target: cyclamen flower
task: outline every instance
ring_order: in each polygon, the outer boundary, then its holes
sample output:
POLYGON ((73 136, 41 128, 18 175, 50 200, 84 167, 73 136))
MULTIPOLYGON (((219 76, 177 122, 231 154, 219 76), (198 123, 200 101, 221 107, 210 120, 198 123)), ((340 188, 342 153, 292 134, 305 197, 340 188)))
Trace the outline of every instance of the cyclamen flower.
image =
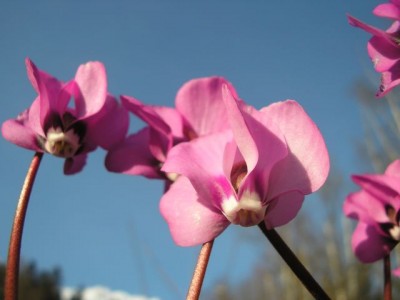
POLYGON ((376 97, 382 97, 385 95, 400 83, 400 0, 391 0, 390 3, 385 3, 377 6, 373 11, 374 14, 380 17, 388 18, 394 20, 393 24, 385 31, 366 24, 351 16, 347 16, 351 25, 358 27, 372 34, 373 36, 368 43, 367 47, 369 55, 373 61, 376 71, 381 73, 381 84, 376 97))
MULTIPOLYGON (((362 188, 360 191, 352 193, 347 197, 344 206, 344 212, 347 217, 355 219, 359 221, 352 237, 352 249, 359 260, 365 263, 369 263, 374 262, 383 258, 390 253, 400 240, 400 160, 396 160, 388 166, 384 174, 376 174, 356 175, 352 176, 354 182, 362 188)), ((400 268, 393 273, 400 276, 400 268)))
POLYGON ((184 84, 178 91, 175 102, 176 108, 146 105, 131 96, 121 96, 121 101, 124 107, 149 125, 136 133, 127 137, 124 142, 119 144, 108 152, 106 160, 106 167, 110 171, 133 175, 142 175, 149 178, 165 179, 174 175, 166 174, 160 170, 170 149, 177 144, 226 129, 228 126, 226 110, 222 98, 222 85, 228 85, 235 94, 234 89, 223 77, 206 77, 192 80, 184 84))
POLYGON ((317 127, 297 102, 291 100, 275 103, 258 111, 235 99, 226 85, 223 92, 226 112, 228 116, 230 129, 196 139, 176 146, 170 150, 162 170, 181 174, 163 196, 160 203, 160 209, 169 226, 174 241, 180 246, 192 246, 207 242, 217 237, 229 224, 237 224, 243 226, 252 226, 264 221, 268 229, 283 225, 295 217, 301 206, 305 195, 316 191, 326 180, 329 169, 329 159, 324 141, 317 127))
POLYGON ((87 153, 95 150, 98 145, 107 149, 123 139, 127 131, 129 123, 128 114, 115 100, 112 96, 107 94, 107 82, 105 68, 101 62, 89 62, 79 67, 74 79, 66 83, 60 81, 36 67, 31 60, 26 59, 27 74, 32 85, 38 94, 31 107, 20 114, 17 118, 5 121, 2 126, 2 133, 5 139, 19 146, 38 152, 45 152, 65 159, 64 174, 74 174, 82 169, 86 161, 87 153))

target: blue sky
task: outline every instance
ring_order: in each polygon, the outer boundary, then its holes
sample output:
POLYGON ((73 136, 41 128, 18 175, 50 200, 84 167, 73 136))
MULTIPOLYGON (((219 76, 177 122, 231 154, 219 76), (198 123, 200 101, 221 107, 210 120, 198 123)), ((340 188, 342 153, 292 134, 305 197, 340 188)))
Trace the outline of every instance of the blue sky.
MULTIPOLYGON (((381 2, 369 0, 247 1, 160 1, 49 1, 8 1, 0 4, 0 122, 13 117, 30 105, 36 95, 27 78, 24 63, 25 57, 29 57, 42 69, 62 80, 73 78, 78 65, 91 60, 103 61, 107 70, 109 91, 115 95, 127 94, 150 104, 173 106, 176 92, 183 83, 193 78, 216 75, 224 76, 233 83, 241 97, 258 108, 278 100, 295 99, 303 106, 320 128, 325 138, 333 163, 347 175, 363 171, 357 160, 353 142, 362 134, 360 114, 351 87, 355 80, 375 74, 366 52, 367 34, 348 25, 346 12, 380 27, 387 24, 372 15, 371 10, 381 2)), ((87 166, 79 175, 67 177, 62 174, 62 160, 46 155, 43 160, 32 195, 24 233, 22 255, 25 260, 35 260, 41 269, 61 266, 66 286, 87 286, 99 284, 115 289, 168 299, 176 299, 185 295, 200 248, 179 248, 172 243, 167 226, 158 212, 158 202, 162 192, 162 182, 109 173, 103 168, 104 151, 98 150, 90 156, 87 166)), ((0 261, 6 261, 8 240, 17 199, 33 153, 0 139, 1 166, 0 171, 0 261)), ((216 240, 205 282, 205 289, 222 279, 233 281, 242 279, 250 273, 261 250, 240 240, 242 231, 258 229, 232 227, 216 240)), ((318 197, 308 197, 304 211, 318 204, 318 197)), ((132 118, 131 132, 140 128, 142 123, 132 118)))

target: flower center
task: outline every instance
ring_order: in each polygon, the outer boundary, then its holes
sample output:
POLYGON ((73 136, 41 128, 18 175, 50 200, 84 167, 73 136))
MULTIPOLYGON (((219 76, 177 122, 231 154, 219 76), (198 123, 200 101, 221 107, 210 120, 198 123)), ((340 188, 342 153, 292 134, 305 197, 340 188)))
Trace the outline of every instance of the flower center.
POLYGON ((388 216, 390 222, 382 224, 381 226, 390 236, 390 237, 396 241, 400 241, 400 228, 398 218, 398 214, 394 208, 390 205, 387 205, 385 208, 387 216, 388 216))
POLYGON ((264 219, 266 208, 262 206, 261 201, 257 193, 244 192, 239 202, 233 196, 226 200, 222 204, 222 209, 224 214, 229 221, 234 224, 240 225, 246 227, 253 226, 259 224, 264 219))
POLYGON ((50 127, 46 134, 46 140, 44 143, 44 149, 49 153, 56 156, 60 157, 69 158, 75 155, 78 149, 80 148, 79 137, 74 131, 75 130, 71 129, 65 132, 59 127, 56 128, 50 127))

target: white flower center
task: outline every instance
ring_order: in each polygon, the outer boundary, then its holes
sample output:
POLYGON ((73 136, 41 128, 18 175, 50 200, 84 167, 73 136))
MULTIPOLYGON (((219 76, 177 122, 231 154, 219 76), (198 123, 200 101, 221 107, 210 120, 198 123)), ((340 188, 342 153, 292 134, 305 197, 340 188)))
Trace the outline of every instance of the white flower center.
POLYGON ((80 146, 79 141, 79 136, 71 129, 65 132, 59 127, 55 128, 51 128, 47 131, 46 138, 44 145, 45 150, 49 153, 56 156, 60 157, 69 158, 75 155, 80 146))
POLYGON ((241 201, 237 201, 235 197, 232 196, 224 201, 223 200, 222 207, 223 212, 226 217, 231 223, 240 225, 245 227, 252 226, 259 224, 264 219, 266 208, 262 206, 261 201, 257 193, 252 193, 245 191, 240 200, 241 201))
POLYGON ((400 241, 400 227, 396 225, 394 225, 389 231, 390 234, 393 239, 397 241, 400 241))

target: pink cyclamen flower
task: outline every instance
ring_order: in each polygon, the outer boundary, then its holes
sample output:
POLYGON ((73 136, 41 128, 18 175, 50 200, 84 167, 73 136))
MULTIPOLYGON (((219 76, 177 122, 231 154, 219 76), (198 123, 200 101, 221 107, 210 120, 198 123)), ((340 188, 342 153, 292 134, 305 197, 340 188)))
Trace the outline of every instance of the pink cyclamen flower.
POLYGON ((391 0, 390 3, 381 4, 376 7, 373 12, 376 16, 387 18, 394 20, 393 24, 385 31, 366 24, 351 16, 347 16, 351 25, 358 27, 372 34, 373 36, 368 43, 367 47, 369 55, 373 61, 376 71, 381 73, 381 84, 376 97, 382 97, 400 83, 400 0, 391 0))
POLYGON ((38 152, 45 152, 65 159, 64 174, 73 174, 80 171, 85 165, 87 154, 100 146, 106 149, 111 148, 114 144, 123 140, 129 125, 128 113, 116 101, 112 96, 107 94, 107 82, 105 68, 101 62, 89 62, 80 66, 77 71, 74 79, 65 83, 60 81, 36 67, 31 60, 26 59, 27 72, 29 80, 38 94, 31 107, 20 114, 17 118, 5 121, 2 126, 2 133, 4 138, 17 145, 38 152))
POLYGON ((146 105, 131 96, 120 96, 123 106, 149 125, 136 133, 127 137, 124 141, 109 151, 106 160, 106 167, 110 171, 133 175, 141 175, 149 178, 166 179, 174 174, 166 174, 160 170, 170 149, 177 144, 226 129, 228 126, 226 110, 222 98, 222 85, 229 85, 234 94, 234 89, 228 81, 220 76, 194 79, 184 84, 178 91, 175 102, 176 108, 146 105))
MULTIPOLYGON (((371 263, 383 258, 390 253, 400 240, 400 160, 396 160, 388 166, 384 174, 376 174, 356 175, 352 176, 354 182, 360 186, 362 190, 352 193, 347 197, 343 208, 346 216, 355 219, 359 221, 352 237, 352 248, 356 256, 364 263, 371 263)), ((395 274, 400 275, 399 270, 395 274)))
POLYGON ((163 166, 162 171, 181 174, 163 196, 160 203, 160 209, 169 226, 174 241, 180 246, 190 246, 204 243, 216 238, 230 223, 248 227, 264 222, 268 229, 285 224, 295 217, 301 206, 305 195, 317 190, 326 180, 329 169, 329 159, 324 141, 317 127, 297 102, 291 100, 275 103, 258 111, 236 99, 225 85, 223 92, 225 107, 228 117, 229 129, 178 145, 171 149, 163 166))

